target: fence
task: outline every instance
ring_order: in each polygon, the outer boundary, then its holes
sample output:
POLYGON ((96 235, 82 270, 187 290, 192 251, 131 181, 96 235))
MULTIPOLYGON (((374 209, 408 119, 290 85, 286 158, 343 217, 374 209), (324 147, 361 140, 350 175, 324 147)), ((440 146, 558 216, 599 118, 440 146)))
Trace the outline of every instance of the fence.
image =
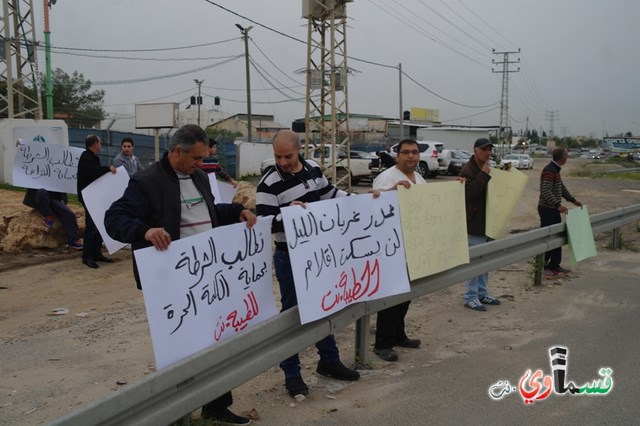
MULTIPOLYGON (((530 231, 470 248, 470 263, 412 282, 410 293, 350 306, 331 316, 305 325, 300 325, 297 308, 290 309, 223 343, 207 349, 157 372, 141 381, 104 398, 93 402, 52 422, 51 425, 153 425, 166 424, 183 417, 216 397, 253 378, 288 357, 313 344, 317 341, 356 322, 356 356, 364 360, 368 355, 368 315, 407 300, 413 299, 463 281, 468 278, 520 261, 528 259, 546 251, 566 244, 565 228, 562 223, 530 231)), ((594 234, 617 229, 622 225, 640 220, 640 204, 590 216, 594 234)))

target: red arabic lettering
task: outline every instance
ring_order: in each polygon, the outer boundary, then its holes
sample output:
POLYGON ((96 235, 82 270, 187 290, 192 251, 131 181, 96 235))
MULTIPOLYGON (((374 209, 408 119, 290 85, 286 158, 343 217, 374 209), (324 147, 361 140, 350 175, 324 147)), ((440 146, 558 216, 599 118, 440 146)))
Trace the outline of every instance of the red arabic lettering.
POLYGON ((259 306, 253 290, 247 294, 243 301, 245 308, 245 314, 243 315, 239 314, 237 309, 230 312, 226 317, 226 321, 222 320, 222 316, 219 315, 214 332, 214 337, 215 341, 219 341, 227 328, 233 328, 234 332, 236 333, 245 329, 251 320, 257 317, 259 313, 259 306))
POLYGON ((340 304, 348 305, 357 301, 365 296, 370 297, 378 292, 380 283, 380 277, 379 262, 376 258, 371 266, 371 260, 367 260, 363 272, 358 276, 354 267, 350 268, 350 279, 347 272, 341 272, 339 283, 333 286, 338 291, 330 290, 322 297, 321 307, 325 312, 333 309, 340 304), (351 286, 349 285, 351 277, 351 286))
POLYGON ((521 379, 519 383, 519 389, 524 401, 526 405, 534 403, 534 400, 542 400, 549 396, 553 386, 553 381, 551 376, 543 376, 542 370, 537 370, 529 379, 527 384, 527 378, 531 374, 531 370, 527 370, 525 374, 521 379), (542 379, 542 383, 538 382, 541 377, 542 379), (533 390, 527 390, 526 386, 533 390), (541 387, 544 386, 544 391, 541 387))

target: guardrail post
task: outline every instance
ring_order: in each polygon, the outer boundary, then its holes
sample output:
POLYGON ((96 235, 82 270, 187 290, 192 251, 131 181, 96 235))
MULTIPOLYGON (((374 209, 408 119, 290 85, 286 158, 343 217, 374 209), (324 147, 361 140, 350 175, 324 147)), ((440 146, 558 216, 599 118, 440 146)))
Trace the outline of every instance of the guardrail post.
POLYGON ((543 254, 539 254, 535 256, 534 261, 534 281, 533 286, 540 286, 542 283, 543 275, 544 267, 543 269, 544 263, 544 252, 543 254))
POLYGON ((612 229, 611 240, 611 248, 617 250, 619 249, 621 244, 619 243, 621 242, 620 229, 621 228, 617 227, 612 229))
POLYGON ((355 361, 356 368, 363 368, 367 366, 370 361, 370 355, 368 350, 369 342, 370 315, 367 314, 357 320, 356 319, 355 357, 355 361))

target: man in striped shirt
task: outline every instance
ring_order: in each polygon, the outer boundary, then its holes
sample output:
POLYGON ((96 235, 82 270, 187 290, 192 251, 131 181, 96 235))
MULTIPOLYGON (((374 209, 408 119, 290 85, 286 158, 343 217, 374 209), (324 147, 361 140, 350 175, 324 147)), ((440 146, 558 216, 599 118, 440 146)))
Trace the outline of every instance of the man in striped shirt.
MULTIPOLYGON (((538 206, 538 210, 540 218, 541 227, 552 225, 557 223, 561 223, 561 213, 567 213, 569 209, 561 204, 563 198, 577 206, 583 205, 572 196, 563 183, 560 175, 561 167, 566 163, 568 156, 567 150, 563 147, 558 147, 553 150, 552 157, 552 161, 542 170, 540 178, 540 193, 538 206)), ((544 272, 545 276, 550 277, 554 276, 560 273, 568 273, 572 271, 560 266, 562 255, 562 247, 558 247, 545 253, 545 268, 544 272)))
MULTIPOLYGON (((346 192, 338 189, 327 180, 318 164, 311 160, 304 160, 300 155, 300 143, 296 133, 289 130, 281 130, 273 138, 273 148, 276 165, 267 172, 258 184, 256 196, 256 211, 259 216, 274 215, 272 227, 275 243, 274 263, 276 275, 280 286, 282 312, 297 305, 297 298, 280 208, 292 205, 304 205, 305 203, 346 196, 346 192)), ((329 335, 315 344, 321 357, 316 370, 318 374, 342 380, 354 381, 359 379, 359 373, 344 366, 340 360, 337 346, 333 335, 329 335)), ((309 390, 302 378, 299 356, 296 354, 280 363, 285 375, 285 385, 291 397, 308 394, 309 390)))

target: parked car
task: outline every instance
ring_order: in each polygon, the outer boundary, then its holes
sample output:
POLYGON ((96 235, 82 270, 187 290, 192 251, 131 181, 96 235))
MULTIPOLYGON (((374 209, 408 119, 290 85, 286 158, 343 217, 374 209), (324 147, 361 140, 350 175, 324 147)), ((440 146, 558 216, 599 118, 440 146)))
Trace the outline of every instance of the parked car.
MULTIPOLYGON (((371 174, 369 169, 369 165, 372 160, 377 158, 374 154, 363 151, 356 151, 352 150, 350 153, 350 161, 351 181, 352 185, 357 185, 362 179, 371 179, 371 174)), ((272 157, 263 160, 260 167, 260 171, 263 175, 271 168, 275 166, 275 159, 272 157)), ((346 166, 346 155, 341 153, 338 157, 338 174, 341 168, 344 170, 346 166)), ((314 161, 319 162, 320 160, 320 150, 313 150, 311 157, 314 161)), ((331 147, 329 146, 325 146, 325 158, 330 160, 331 147)))
POLYGON ((458 176, 462 168, 466 162, 470 160, 471 155, 468 151, 458 150, 450 150, 444 149, 440 155, 441 163, 440 171, 444 174, 450 174, 448 175, 458 176), (443 167, 445 168, 444 173, 443 172, 443 167))
POLYGON ((532 157, 526 154, 519 154, 520 164, 520 168, 523 169, 533 169, 534 161, 532 157))
MULTIPOLYGON (((444 144, 440 142, 428 141, 417 141, 420 154, 420 160, 415 170, 424 178, 437 176, 439 171, 439 165, 438 161, 439 155, 444 149, 444 144)), ((398 149, 398 144, 394 144, 391 148, 397 155, 398 149)))
POLYGON ((510 167, 520 168, 520 158, 518 154, 506 154, 502 159, 499 164, 500 168, 504 168, 508 167, 507 164, 510 164, 510 167))

